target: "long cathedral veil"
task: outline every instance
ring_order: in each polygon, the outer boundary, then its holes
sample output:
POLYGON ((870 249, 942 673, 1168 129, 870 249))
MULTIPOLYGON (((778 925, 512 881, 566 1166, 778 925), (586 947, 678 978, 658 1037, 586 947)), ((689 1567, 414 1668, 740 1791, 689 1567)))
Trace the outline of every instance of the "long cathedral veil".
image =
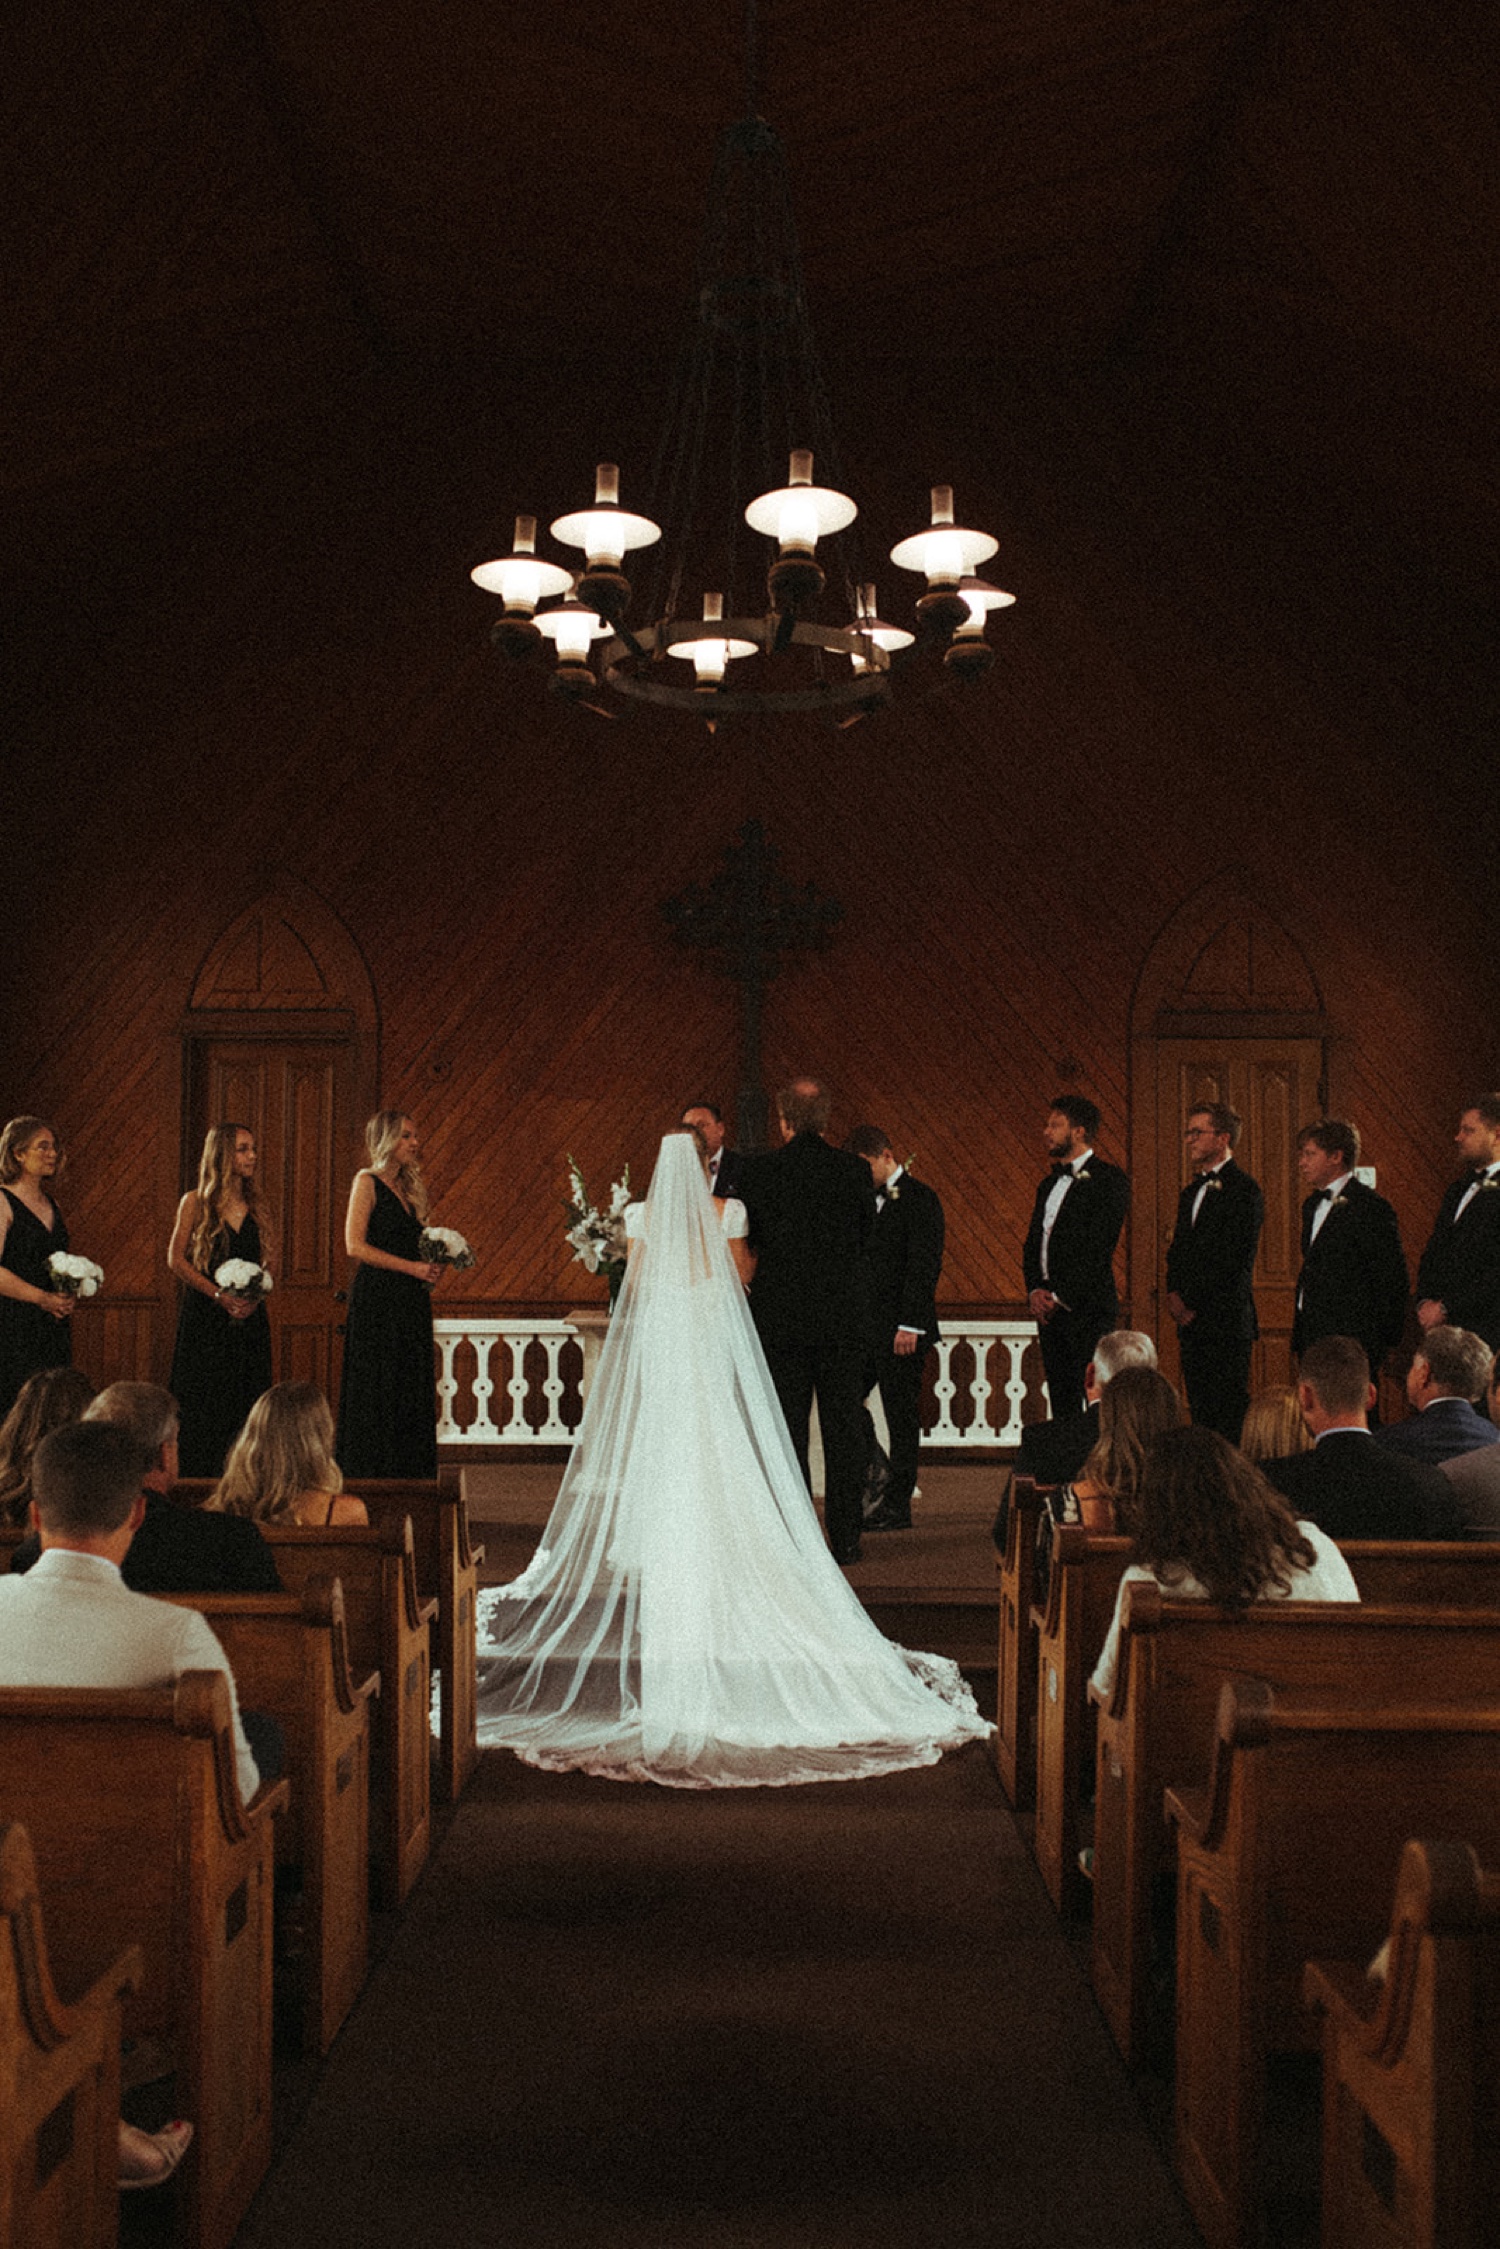
POLYGON ((868 1774, 934 1761, 944 1748, 987 1732, 954 1665, 902 1652, 872 1626, 822 1540, 692 1135, 674 1132, 664 1139, 576 1443, 537 1554, 521 1578, 480 1597, 479 1732, 482 1743, 509 1746, 537 1764, 691 1786, 771 1785, 868 1774))

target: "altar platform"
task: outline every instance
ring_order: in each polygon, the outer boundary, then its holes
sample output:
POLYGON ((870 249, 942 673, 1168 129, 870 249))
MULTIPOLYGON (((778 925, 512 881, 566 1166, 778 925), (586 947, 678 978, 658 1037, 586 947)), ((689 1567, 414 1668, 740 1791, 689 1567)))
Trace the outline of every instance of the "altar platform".
MULTIPOLYGON (((947 1656, 960 1663, 988 1714, 993 1715, 997 1646, 997 1555, 990 1532, 1010 1469, 994 1460, 956 1465, 923 1464, 911 1531, 865 1535, 862 1560, 847 1571, 849 1581, 879 1628, 903 1645, 947 1656)), ((463 1472, 472 1536, 486 1549, 481 1584, 504 1583, 520 1573, 535 1550, 561 1480, 563 1461, 515 1462, 501 1460, 466 1465, 463 1472)))

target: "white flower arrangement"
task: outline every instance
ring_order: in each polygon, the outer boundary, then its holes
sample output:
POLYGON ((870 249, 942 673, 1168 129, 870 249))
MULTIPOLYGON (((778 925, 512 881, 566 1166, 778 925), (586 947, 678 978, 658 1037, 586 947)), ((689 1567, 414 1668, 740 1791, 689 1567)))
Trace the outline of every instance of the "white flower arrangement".
POLYGON ((76 1299, 92 1297, 100 1290, 104 1281, 103 1269, 89 1259, 63 1251, 52 1252, 48 1260, 48 1269, 58 1292, 76 1299))
POLYGON ((629 1166, 611 1188, 607 1207, 602 1211, 590 1201, 587 1187, 574 1160, 567 1159, 573 1198, 564 1207, 570 1223, 565 1234, 576 1261, 581 1262, 590 1274, 603 1272, 615 1288, 625 1269, 627 1245, 623 1215, 631 1199, 629 1166))
POLYGON ((214 1283, 223 1292, 247 1301, 254 1301, 271 1292, 273 1284, 271 1275, 262 1265, 246 1259, 230 1259, 221 1264, 213 1274, 214 1283))
POLYGON ((421 1237, 421 1254, 427 1261, 455 1270, 465 1270, 473 1267, 476 1261, 474 1253, 464 1237, 454 1229, 429 1225, 423 1229, 421 1237))

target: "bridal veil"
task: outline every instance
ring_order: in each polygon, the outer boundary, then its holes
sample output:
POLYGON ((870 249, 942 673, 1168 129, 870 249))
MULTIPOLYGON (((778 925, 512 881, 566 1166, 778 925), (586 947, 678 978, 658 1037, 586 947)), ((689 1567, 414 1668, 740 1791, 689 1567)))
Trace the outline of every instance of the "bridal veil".
POLYGON ((520 1579, 480 1596, 479 1738, 542 1766, 691 1787, 774 1785, 870 1775, 934 1761, 945 1749, 988 1732, 954 1664, 907 1653, 879 1634, 825 1548, 692 1136, 665 1137, 576 1442, 538 1552, 520 1579))

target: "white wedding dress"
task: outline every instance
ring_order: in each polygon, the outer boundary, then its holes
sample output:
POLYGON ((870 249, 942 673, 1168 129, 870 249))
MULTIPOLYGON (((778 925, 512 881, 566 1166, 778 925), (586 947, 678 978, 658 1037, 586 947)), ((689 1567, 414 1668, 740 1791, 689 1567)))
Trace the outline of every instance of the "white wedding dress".
POLYGON ((572 1455, 538 1551, 521 1577, 479 1597, 479 1739, 542 1767, 687 1787, 758 1786, 859 1778, 934 1762, 944 1750, 989 1733, 955 1664, 900 1649, 873 1626, 827 1549, 803 1483, 725 1236, 744 1227, 742 1205, 716 1212, 690 1135, 666 1136, 645 1206, 631 1211, 632 1253, 572 1455))

